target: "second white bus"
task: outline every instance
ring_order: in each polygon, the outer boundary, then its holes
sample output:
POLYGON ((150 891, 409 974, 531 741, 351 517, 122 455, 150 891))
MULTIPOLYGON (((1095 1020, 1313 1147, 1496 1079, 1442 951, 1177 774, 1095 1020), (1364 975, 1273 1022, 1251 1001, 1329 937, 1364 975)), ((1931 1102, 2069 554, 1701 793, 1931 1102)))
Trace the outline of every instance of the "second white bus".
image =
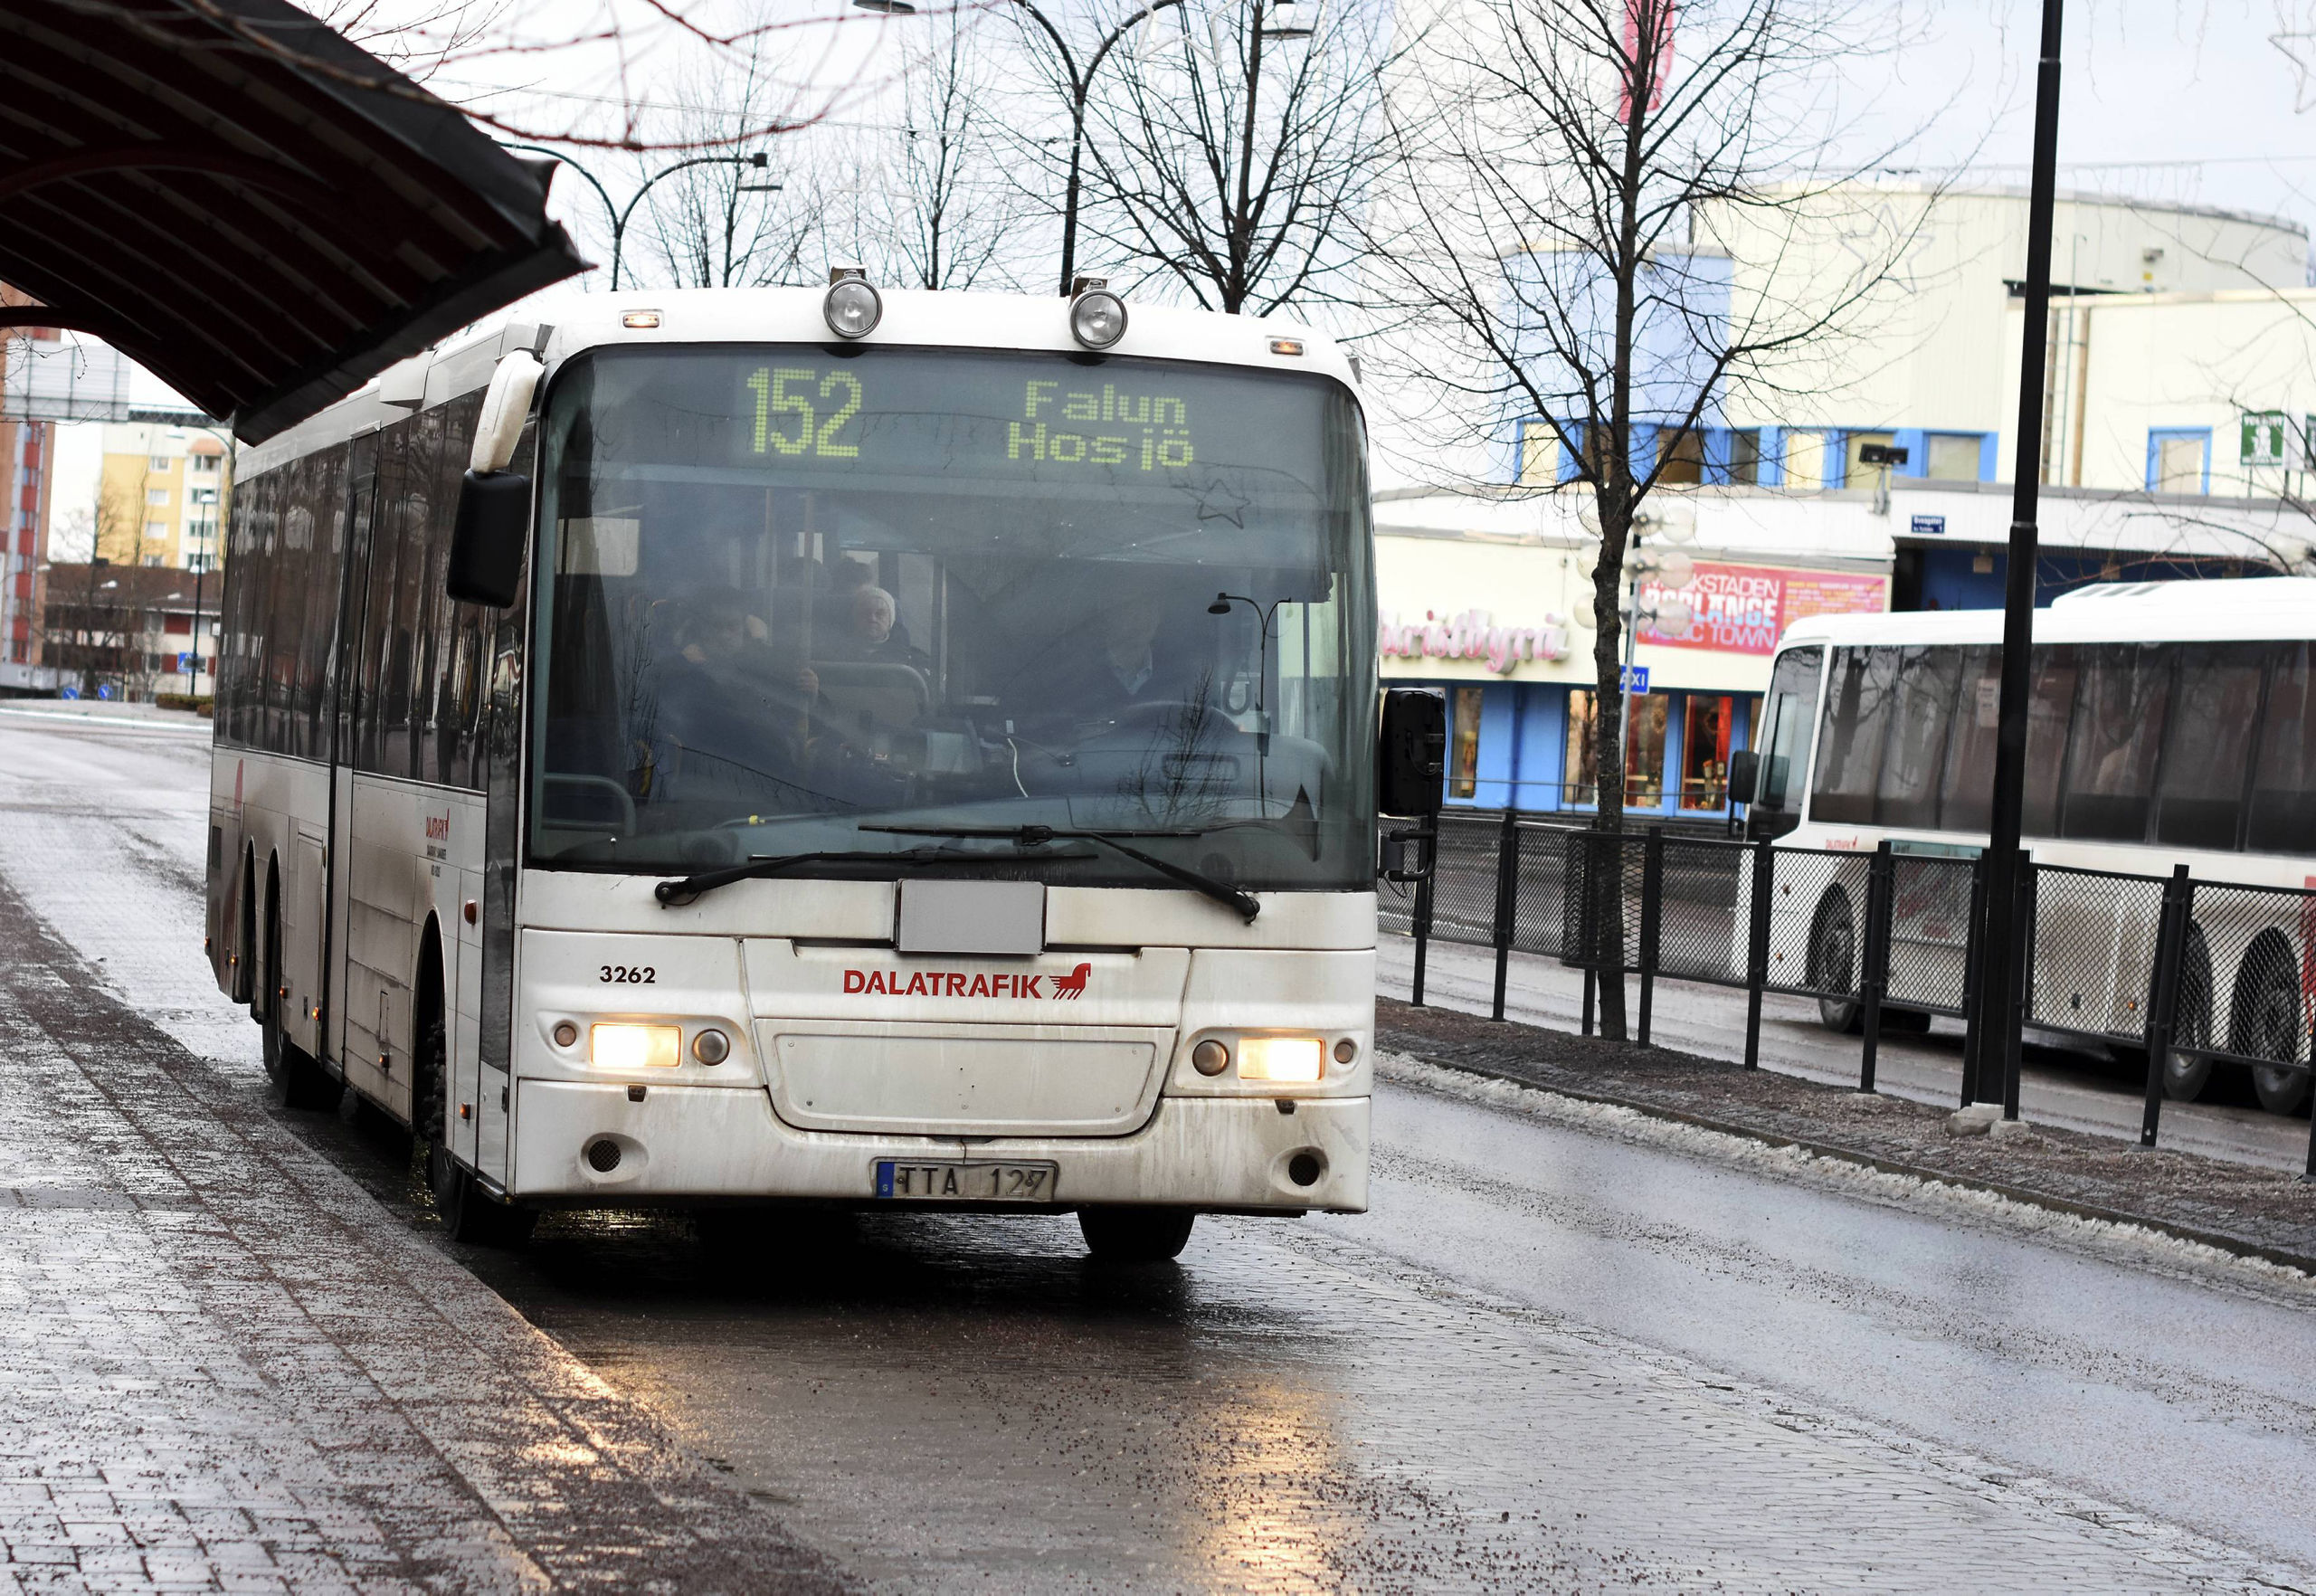
MULTIPOLYGON (((2316 579, 2280 578, 2109 585, 2071 593, 2036 615, 2024 831, 2037 863, 2162 878, 2185 863, 2199 885, 2316 888, 2316 579)), ((2002 618, 1998 611, 1824 617, 1795 623, 1781 641, 1767 694, 1748 832, 1789 848, 1872 850, 1887 838, 1899 851, 1966 856, 1984 848, 1992 783, 2002 618)), ((2304 898, 2223 893, 2198 909, 2185 955, 2180 1040, 2164 1084, 2173 1097, 2197 1097, 2216 1065, 2197 1047, 2281 1062, 2250 1071, 2264 1106, 2288 1114, 2308 1100, 2309 1075, 2280 1061, 2307 1059, 2316 956, 2304 898)), ((2056 925, 2065 907, 2045 913, 2035 974, 2036 1012, 2066 1015, 2068 1029, 2126 1039, 2140 1029, 2157 928, 2143 890, 2100 924, 2056 925)), ((1780 944, 1806 946, 1813 976, 1852 968, 1858 937, 1855 881, 1827 884, 1808 900, 1777 898, 1780 944)), ((1908 949, 1916 963, 1962 958, 1952 930, 1908 949)), ((1827 999, 1820 1006, 1829 1025, 1854 1024, 1856 1004, 1827 999)))

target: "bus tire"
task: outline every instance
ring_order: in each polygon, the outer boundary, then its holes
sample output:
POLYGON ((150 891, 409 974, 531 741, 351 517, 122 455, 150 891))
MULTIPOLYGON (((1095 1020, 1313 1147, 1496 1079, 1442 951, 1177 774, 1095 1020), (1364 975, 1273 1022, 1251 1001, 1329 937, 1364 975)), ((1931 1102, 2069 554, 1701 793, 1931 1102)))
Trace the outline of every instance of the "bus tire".
MULTIPOLYGON (((2231 1050, 2249 1057, 2297 1061, 2302 1056, 2303 1035, 2300 969, 2288 941, 2271 932, 2254 943, 2238 971, 2231 1021, 2231 1050)), ((2310 1094, 2310 1077, 2297 1068, 2253 1066, 2250 1072, 2259 1101, 2269 1112, 2288 1115, 2295 1113, 2310 1094)))
POLYGON ((2207 1056, 2181 1054, 2177 1049, 2209 1047, 2213 1030, 2211 968, 2207 950, 2199 929, 2191 928, 2181 969, 2180 984, 2173 1023, 2174 1050, 2168 1054, 2163 1077, 2163 1094, 2171 1100, 2194 1101, 2207 1088, 2212 1072, 2212 1060, 2207 1056))
POLYGON ((482 1190, 472 1172, 458 1162, 446 1140, 448 1094, 447 1027, 439 993, 422 993, 422 1005, 417 1022, 418 1091, 413 1102, 413 1134, 415 1146, 423 1152, 427 1182, 445 1233, 453 1241, 483 1246, 517 1247, 527 1241, 537 1221, 536 1211, 496 1200, 482 1190))
POLYGON ((268 1078, 282 1107, 331 1112, 338 1107, 344 1093, 343 1083, 328 1075, 311 1055, 290 1040, 281 1022, 282 981, 280 973, 282 939, 278 902, 278 877, 268 882, 263 954, 253 986, 253 1004, 261 1028, 261 1058, 268 1078))
POLYGON ((1081 1232, 1091 1255, 1096 1261, 1110 1263, 1152 1263, 1175 1259, 1186 1245, 1195 1223, 1194 1210, 1144 1206, 1083 1208, 1077 1213, 1081 1232))
MULTIPOLYGON (((1821 899, 1812 921, 1807 966, 1808 985, 1821 993, 1842 989, 1856 991, 1858 969, 1856 923, 1846 894, 1839 887, 1829 889, 1821 899)), ((1821 996, 1817 1000, 1822 1025, 1839 1034, 1856 1033, 1862 1027, 1862 1005, 1856 999, 1821 996)))

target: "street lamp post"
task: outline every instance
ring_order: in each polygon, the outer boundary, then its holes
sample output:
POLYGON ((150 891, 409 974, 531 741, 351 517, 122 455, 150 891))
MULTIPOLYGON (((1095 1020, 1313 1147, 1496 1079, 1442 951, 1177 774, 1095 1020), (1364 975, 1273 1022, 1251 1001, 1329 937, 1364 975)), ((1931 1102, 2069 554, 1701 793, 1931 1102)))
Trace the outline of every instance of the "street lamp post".
MULTIPOLYGON (((651 188, 666 177, 698 166, 721 164, 762 169, 768 166, 768 155, 762 151, 748 155, 693 157, 675 163, 656 173, 639 187, 623 208, 614 204, 603 183, 567 155, 546 147, 517 143, 502 143, 501 147, 546 155, 567 166, 591 185, 603 204, 612 226, 613 245, 611 288, 615 293, 621 286, 623 255, 623 237, 633 211, 651 188)), ((764 185, 764 191, 775 191, 779 185, 764 185)))
POLYGON ((2017 998, 2023 970, 2013 909, 2019 877, 2033 620, 2038 547, 2037 512, 2044 414, 2042 386, 2046 349, 2060 81, 2061 0, 2043 0, 2034 141, 2012 524, 2009 534, 1995 765, 1989 831, 1979 1002, 1970 1018, 1965 1054, 1965 1089, 1973 1101, 1987 1097, 1989 1065, 2000 1069, 2004 1118, 2018 1117, 2018 1080, 2013 1070, 2020 1018, 2017 998))
MULTIPOLYGON (((1060 30, 1030 0, 1011 0, 1033 20, 1049 39, 1062 64, 1069 90, 1071 124, 1070 150, 1063 207, 1063 231, 1058 290, 1065 298, 1072 292, 1076 276, 1076 246, 1082 186, 1086 109, 1095 72, 1114 49, 1135 27, 1166 9, 1180 5, 1183 0, 1155 0, 1123 20, 1102 39, 1082 68, 1060 30)), ((917 8, 912 0, 853 0, 857 8, 888 15, 914 14, 917 8)))

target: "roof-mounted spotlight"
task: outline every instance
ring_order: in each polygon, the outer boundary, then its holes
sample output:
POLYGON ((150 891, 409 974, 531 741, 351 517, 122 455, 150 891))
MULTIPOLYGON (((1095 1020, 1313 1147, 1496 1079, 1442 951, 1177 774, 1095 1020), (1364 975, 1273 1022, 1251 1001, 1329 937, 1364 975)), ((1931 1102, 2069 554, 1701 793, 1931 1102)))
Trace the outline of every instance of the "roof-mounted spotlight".
POLYGON ((1088 349, 1102 350, 1112 347, 1123 337, 1128 325, 1127 310, 1121 298, 1107 288, 1106 279, 1082 276, 1075 279, 1069 318, 1070 329, 1075 339, 1088 349))
POLYGON ((865 270, 856 266, 831 266, 829 275, 830 285, 823 301, 823 316, 828 326, 838 337, 850 341, 860 339, 875 329, 881 318, 881 297, 867 279, 865 270))

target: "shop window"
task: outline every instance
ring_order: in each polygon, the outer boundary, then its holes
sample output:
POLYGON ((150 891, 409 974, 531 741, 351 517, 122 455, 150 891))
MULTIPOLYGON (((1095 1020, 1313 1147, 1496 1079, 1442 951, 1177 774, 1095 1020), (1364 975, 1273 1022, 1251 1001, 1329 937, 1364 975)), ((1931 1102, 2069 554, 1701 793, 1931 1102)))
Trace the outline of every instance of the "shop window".
POLYGON ((1451 728, 1448 791, 1449 797, 1469 799, 1475 795, 1483 696, 1483 689, 1461 687, 1451 689, 1451 728))
POLYGON ((1924 474, 1932 480, 1979 480, 1982 441, 1980 434, 1932 433, 1926 440, 1927 458, 1923 463, 1924 474))
POLYGON ((1626 752, 1626 805, 1630 808, 1657 809, 1665 806, 1666 740, 1669 717, 1670 694, 1649 693, 1632 695, 1626 752))
POLYGON ((1679 807, 1684 810, 1717 811, 1726 806, 1728 762, 1731 748, 1732 698, 1691 693, 1685 700, 1682 747, 1682 775, 1679 807))
MULTIPOLYGON (((1664 808, 1665 748, 1671 695, 1650 693, 1632 696, 1626 746, 1626 807, 1638 809, 1664 808)), ((1569 697, 1566 800, 1572 804, 1598 803, 1598 783, 1596 695, 1587 690, 1572 690, 1569 697)))
POLYGON ((1658 483, 1666 486, 1696 486, 1703 480, 1704 459, 1702 433, 1693 429, 1661 429, 1656 435, 1661 468, 1658 483))

